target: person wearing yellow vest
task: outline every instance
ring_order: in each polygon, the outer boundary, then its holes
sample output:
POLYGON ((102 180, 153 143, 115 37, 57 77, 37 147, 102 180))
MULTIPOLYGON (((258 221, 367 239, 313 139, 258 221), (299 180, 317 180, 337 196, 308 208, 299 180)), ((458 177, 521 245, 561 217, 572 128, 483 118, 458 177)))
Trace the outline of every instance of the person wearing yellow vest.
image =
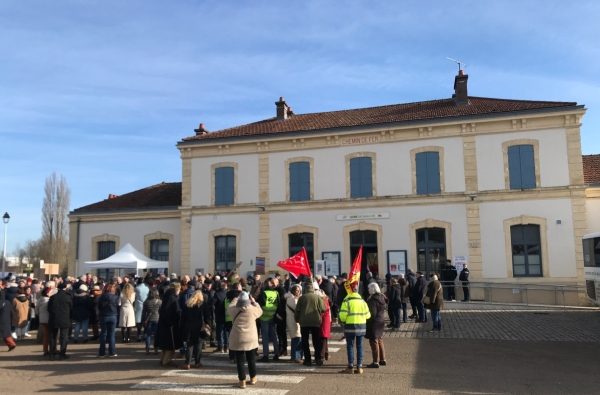
POLYGON ((363 359, 364 353, 363 349, 364 337, 366 334, 366 323, 371 315, 367 304, 358 292, 358 281, 352 285, 351 292, 345 297, 341 305, 339 315, 340 321, 344 323, 344 333, 346 340, 348 359, 348 367, 339 373, 351 374, 355 373, 359 374, 363 374, 363 359), (357 358, 356 370, 354 370, 354 344, 356 340, 357 358))
POLYGON ((262 309, 262 314, 260 318, 263 348, 263 357, 257 361, 260 362, 269 362, 269 341, 272 341, 273 345, 274 353, 273 361, 279 361, 279 346, 276 331, 276 325, 274 321, 274 317, 280 302, 280 296, 277 288, 276 279, 270 278, 268 281, 266 286, 260 293, 257 301, 262 309))

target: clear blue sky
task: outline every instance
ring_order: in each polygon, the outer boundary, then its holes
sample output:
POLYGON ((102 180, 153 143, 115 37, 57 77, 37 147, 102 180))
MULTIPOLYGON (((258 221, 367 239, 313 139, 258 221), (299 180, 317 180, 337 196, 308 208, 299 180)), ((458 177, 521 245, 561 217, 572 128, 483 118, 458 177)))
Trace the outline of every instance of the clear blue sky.
POLYGON ((0 5, 0 214, 10 212, 8 252, 13 253, 15 245, 40 236, 44 178, 54 171, 65 176, 72 190, 72 209, 160 182, 180 181, 180 158, 174 144, 203 122, 212 131, 275 116, 274 102, 283 95, 296 113, 337 110, 450 97, 457 66, 444 58, 448 56, 468 63, 469 95, 518 99, 575 101, 589 108, 582 127, 583 153, 600 153, 600 141, 596 138, 600 120, 600 1, 423 1, 419 2, 329 1, 274 2, 270 1, 52 1, 3 1, 0 5))

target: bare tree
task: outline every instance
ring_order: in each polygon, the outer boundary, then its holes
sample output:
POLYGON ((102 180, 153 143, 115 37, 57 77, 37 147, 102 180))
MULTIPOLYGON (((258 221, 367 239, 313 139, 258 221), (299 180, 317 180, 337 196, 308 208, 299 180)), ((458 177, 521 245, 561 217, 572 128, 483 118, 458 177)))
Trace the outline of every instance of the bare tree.
POLYGON ((42 235, 40 241, 39 255, 38 258, 44 259, 50 263, 58 263, 61 267, 67 264, 68 242, 68 216, 70 204, 70 191, 65 178, 61 175, 59 179, 54 171, 50 176, 46 178, 44 188, 44 197, 42 211, 42 235))

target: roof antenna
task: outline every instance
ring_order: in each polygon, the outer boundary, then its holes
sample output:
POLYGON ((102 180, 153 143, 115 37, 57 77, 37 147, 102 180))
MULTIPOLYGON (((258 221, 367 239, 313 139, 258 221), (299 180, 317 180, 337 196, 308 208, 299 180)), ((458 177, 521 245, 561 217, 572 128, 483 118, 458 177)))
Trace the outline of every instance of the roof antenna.
POLYGON ((462 68, 466 68, 467 64, 463 62, 447 57, 445 58, 447 59, 457 63, 459 67, 459 71, 461 71, 461 65, 465 67, 462 68))

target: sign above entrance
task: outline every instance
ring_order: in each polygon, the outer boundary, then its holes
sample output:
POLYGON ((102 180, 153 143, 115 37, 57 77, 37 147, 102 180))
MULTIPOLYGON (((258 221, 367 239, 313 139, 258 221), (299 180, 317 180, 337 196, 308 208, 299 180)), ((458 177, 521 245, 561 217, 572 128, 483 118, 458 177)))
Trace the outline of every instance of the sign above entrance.
POLYGON ((341 221, 350 220, 354 220, 377 219, 386 219, 390 218, 390 213, 388 212, 384 212, 380 213, 376 213, 358 214, 344 214, 336 215, 336 220, 341 221))
POLYGON ((380 136, 374 135, 376 136, 362 136, 343 138, 341 140, 341 145, 343 146, 354 145, 358 145, 378 143, 382 141, 381 140, 380 136))

